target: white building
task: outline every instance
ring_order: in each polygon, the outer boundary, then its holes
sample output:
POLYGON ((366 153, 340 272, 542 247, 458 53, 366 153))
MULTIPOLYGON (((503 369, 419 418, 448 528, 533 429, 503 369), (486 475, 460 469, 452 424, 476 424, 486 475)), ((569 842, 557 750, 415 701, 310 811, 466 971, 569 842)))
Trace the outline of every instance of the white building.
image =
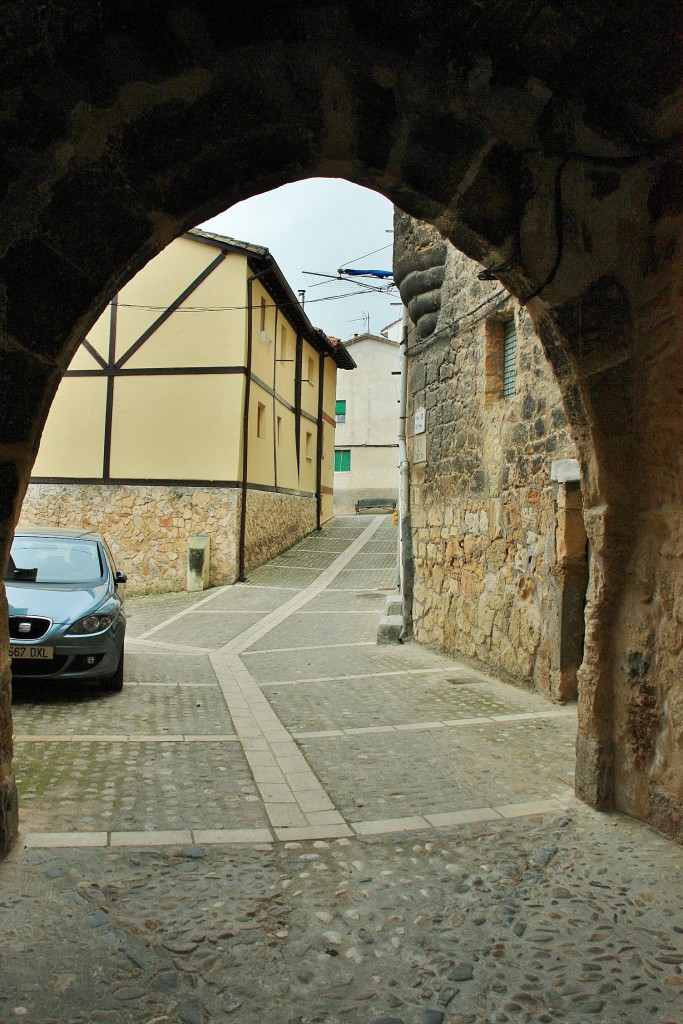
POLYGON ((399 343, 389 337, 367 334, 359 335, 344 343, 351 353, 358 368, 354 374, 343 375, 344 379, 338 379, 336 409, 334 495, 334 511, 337 515, 354 513, 357 500, 373 498, 397 499, 398 473, 399 343))

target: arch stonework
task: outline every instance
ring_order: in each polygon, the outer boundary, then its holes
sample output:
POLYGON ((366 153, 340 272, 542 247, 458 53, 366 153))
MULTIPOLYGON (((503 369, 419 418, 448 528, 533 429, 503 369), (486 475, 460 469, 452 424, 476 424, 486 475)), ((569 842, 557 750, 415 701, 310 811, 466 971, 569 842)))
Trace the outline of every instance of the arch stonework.
MULTIPOLYGON (((412 216, 428 221, 526 303, 555 374, 581 458, 584 505, 592 559, 577 752, 577 793, 595 807, 617 806, 672 835, 680 835, 683 764, 683 578, 680 236, 683 176, 675 147, 683 113, 676 95, 680 50, 676 7, 662 2, 597 5, 570 0, 511 4, 366 2, 216 5, 212 2, 95 5, 75 0, 44 5, 31 0, 3 11, 0 305, 0 550, 5 558, 51 399, 77 343, 120 285, 178 234, 244 197, 308 175, 339 176, 380 191, 412 216)), ((7 849, 16 833, 6 615, 3 607, 0 701, 0 849, 7 849)))

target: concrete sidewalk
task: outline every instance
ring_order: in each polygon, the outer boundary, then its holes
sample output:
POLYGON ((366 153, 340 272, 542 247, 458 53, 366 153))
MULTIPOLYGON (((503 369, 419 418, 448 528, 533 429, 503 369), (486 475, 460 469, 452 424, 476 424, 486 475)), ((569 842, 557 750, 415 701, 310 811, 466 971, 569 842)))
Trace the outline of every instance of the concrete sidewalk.
POLYGON ((21 798, 21 842, 0 870, 0 924, 7 948, 0 987, 0 1024, 6 1020, 203 1022, 213 1020, 399 1022, 579 1021, 588 1013, 609 1021, 677 1021, 682 991, 680 849, 626 818, 595 814, 572 798, 575 711, 509 687, 415 644, 379 648, 374 641, 386 594, 394 589, 396 534, 389 517, 337 519, 236 586, 208 591, 131 600, 125 691, 115 696, 84 686, 57 695, 25 684, 15 690, 16 767, 21 798))

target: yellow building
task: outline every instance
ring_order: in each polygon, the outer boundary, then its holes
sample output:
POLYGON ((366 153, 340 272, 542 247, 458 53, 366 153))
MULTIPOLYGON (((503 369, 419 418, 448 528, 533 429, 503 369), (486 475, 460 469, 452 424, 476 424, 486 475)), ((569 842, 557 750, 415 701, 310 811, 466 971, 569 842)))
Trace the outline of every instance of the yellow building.
POLYGON ((210 536, 210 585, 232 582, 316 528, 332 515, 336 371, 356 366, 345 349, 314 328, 267 249, 195 229, 170 244, 121 290, 84 339, 63 379, 47 420, 21 522, 92 526, 105 534, 134 591, 179 589, 185 587, 188 542, 197 535, 210 536))

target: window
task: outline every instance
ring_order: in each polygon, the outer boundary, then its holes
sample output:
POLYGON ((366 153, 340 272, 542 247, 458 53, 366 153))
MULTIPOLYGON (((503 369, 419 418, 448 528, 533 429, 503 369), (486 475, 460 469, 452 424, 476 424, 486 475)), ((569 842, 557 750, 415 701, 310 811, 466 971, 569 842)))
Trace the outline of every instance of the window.
POLYGON ((312 432, 306 432, 305 449, 305 456, 308 461, 312 461, 312 432))
POLYGON ((349 472, 351 467, 351 451, 347 449, 335 449, 335 459, 334 472, 349 472))
POLYGON ((344 423, 346 420, 346 400, 336 400, 336 423, 344 423))
POLYGON ((286 327, 281 324, 280 335, 280 352, 279 357, 280 361, 287 361, 288 357, 288 336, 286 327))
POLYGON ((504 330, 503 347, 503 397, 508 398, 514 396, 516 392, 516 354, 517 340, 514 320, 507 320, 503 326, 504 330))
POLYGON ((502 400, 514 397, 516 393, 516 373, 517 339, 515 322, 511 309, 503 313, 492 316, 486 323, 486 342, 484 404, 487 407, 502 400))
POLYGON ((265 333, 266 323, 266 303, 265 298, 261 298, 260 311, 260 331, 265 333))
POLYGON ((312 386, 315 381, 315 365, 313 357, 308 356, 308 381, 312 386))
POLYGON ((260 402, 259 401, 257 411, 257 437, 261 438, 265 437, 265 418, 266 410, 265 405, 260 402))

